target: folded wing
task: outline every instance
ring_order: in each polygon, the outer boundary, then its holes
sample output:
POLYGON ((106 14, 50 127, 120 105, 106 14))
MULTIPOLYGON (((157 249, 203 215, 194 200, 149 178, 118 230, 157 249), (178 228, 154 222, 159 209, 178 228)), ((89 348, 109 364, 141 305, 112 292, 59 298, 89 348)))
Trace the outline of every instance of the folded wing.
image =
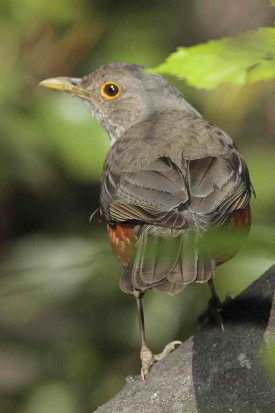
POLYGON ((101 208, 108 221, 121 222, 130 222, 134 224, 137 237, 136 252, 125 271, 121 281, 121 288, 128 293, 137 290, 143 291, 149 288, 159 289, 173 294, 183 289, 185 285, 194 282, 205 282, 212 276, 215 266, 215 260, 206 252, 199 251, 198 243, 205 233, 219 228, 228 222, 234 213, 248 205, 251 193, 251 187, 247 167, 237 150, 233 150, 230 158, 220 157, 207 157, 195 160, 183 160, 181 165, 175 165, 169 157, 159 158, 146 167, 138 171, 123 173, 119 176, 109 171, 102 184, 101 199, 101 208))

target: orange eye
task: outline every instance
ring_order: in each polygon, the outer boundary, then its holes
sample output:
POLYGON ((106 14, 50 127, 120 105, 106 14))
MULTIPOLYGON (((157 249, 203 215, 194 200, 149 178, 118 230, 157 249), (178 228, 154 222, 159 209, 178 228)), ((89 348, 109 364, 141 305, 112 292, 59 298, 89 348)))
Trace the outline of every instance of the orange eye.
POLYGON ((113 82, 106 82, 101 86, 100 91, 101 96, 107 99, 113 99, 117 97, 121 94, 122 90, 120 86, 117 83, 113 82))

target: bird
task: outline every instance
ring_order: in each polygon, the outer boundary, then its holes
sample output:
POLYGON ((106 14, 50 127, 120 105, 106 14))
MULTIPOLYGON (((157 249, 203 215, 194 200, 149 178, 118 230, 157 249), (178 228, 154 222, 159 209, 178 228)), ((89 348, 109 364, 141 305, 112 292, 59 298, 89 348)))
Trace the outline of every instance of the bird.
POLYGON ((162 359, 182 341, 176 340, 168 344, 160 354, 153 354, 148 345, 145 334, 143 299, 145 292, 152 289, 173 295, 179 293, 190 283, 209 283, 213 303, 220 304, 213 280, 216 267, 233 257, 238 252, 238 247, 210 246, 214 234, 223 234, 226 238, 237 233, 244 237, 248 235, 251 224, 250 199, 254 192, 245 160, 229 135, 217 126, 205 119, 184 97, 177 88, 160 75, 149 72, 144 66, 126 63, 111 63, 102 66, 82 78, 66 77, 56 77, 43 80, 40 85, 76 96, 87 103, 94 117, 103 126, 110 138, 110 149, 105 160, 100 187, 99 214, 101 221, 105 222, 112 249, 123 266, 123 272, 120 282, 121 291, 134 295, 137 305, 141 342, 141 373, 143 380, 155 362, 162 359))

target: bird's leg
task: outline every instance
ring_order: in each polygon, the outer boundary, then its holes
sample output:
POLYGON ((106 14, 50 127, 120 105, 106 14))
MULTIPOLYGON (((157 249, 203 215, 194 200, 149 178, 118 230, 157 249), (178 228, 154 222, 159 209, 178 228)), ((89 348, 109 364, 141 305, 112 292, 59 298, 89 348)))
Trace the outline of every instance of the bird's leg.
POLYGON ((154 362, 162 359, 172 351, 175 349, 176 345, 181 344, 181 341, 173 341, 165 346, 162 352, 158 354, 153 354, 147 345, 145 337, 145 330, 144 317, 143 304, 142 300, 144 293, 136 291, 134 293, 136 300, 138 312, 139 326, 140 327, 141 345, 140 357, 142 365, 141 372, 142 379, 144 380, 154 362))
POLYGON ((222 303, 219 298, 215 288, 213 279, 211 278, 208 282, 209 287, 211 295, 211 297, 209 301, 208 308, 206 311, 199 319, 200 324, 205 324, 205 321, 209 321, 209 319, 213 319, 219 324, 220 324, 222 331, 224 331, 224 326, 222 317, 220 313, 222 308, 222 303))
POLYGON ((141 344, 140 357, 142 365, 141 371, 141 375, 143 380, 148 373, 151 367, 155 360, 154 361, 154 356, 152 352, 149 348, 146 343, 145 334, 144 313, 143 308, 143 303, 142 301, 144 293, 137 291, 135 291, 134 295, 135 295, 138 313, 139 325, 140 330, 141 344))
POLYGON ((222 304, 218 295, 216 291, 213 279, 212 278, 208 280, 209 290, 210 288, 211 297, 209 303, 209 305, 219 309, 222 307, 222 304))
POLYGON ((221 315, 222 306, 222 302, 220 300, 216 291, 213 279, 211 278, 208 282, 209 287, 210 289, 211 297, 209 303, 209 308, 212 313, 213 316, 217 323, 219 323, 223 332, 224 332, 224 328, 223 319, 221 315))

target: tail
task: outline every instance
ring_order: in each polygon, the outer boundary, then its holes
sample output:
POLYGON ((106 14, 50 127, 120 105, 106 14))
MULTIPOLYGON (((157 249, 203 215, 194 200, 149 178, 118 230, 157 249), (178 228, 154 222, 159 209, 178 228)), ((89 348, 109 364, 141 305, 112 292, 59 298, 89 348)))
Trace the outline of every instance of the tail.
POLYGON ((173 295, 181 291, 187 285, 194 282, 201 283, 208 281, 211 277, 215 269, 215 260, 205 251, 199 251, 198 244, 201 234, 194 228, 190 228, 177 230, 156 226, 148 225, 141 227, 136 244, 136 248, 135 253, 125 270, 120 283, 121 289, 127 293, 132 293, 137 290, 144 291, 153 288, 167 293, 173 295))

